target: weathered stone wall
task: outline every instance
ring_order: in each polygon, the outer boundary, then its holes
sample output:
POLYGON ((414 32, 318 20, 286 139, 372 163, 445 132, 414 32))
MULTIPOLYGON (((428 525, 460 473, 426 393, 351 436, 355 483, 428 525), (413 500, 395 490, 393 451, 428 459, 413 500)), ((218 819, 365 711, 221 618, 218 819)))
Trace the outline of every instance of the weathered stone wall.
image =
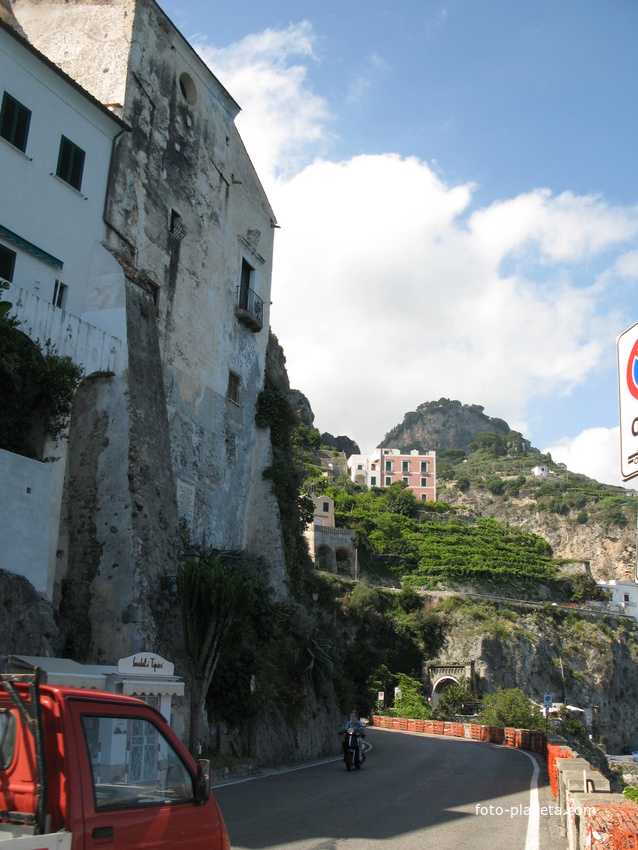
POLYGON ((128 60, 128 43, 132 33, 134 4, 129 0, 112 0, 95 7, 91 4, 73 3, 73 27, 68 32, 70 13, 68 3, 31 0, 10 0, 13 10, 29 41, 73 78, 78 81, 103 104, 123 104, 125 91, 124 85, 128 60), (69 37, 70 31, 79 33, 80 37, 69 37))
POLYGON ((175 573, 178 513, 191 525, 193 538, 219 548, 247 548, 264 559, 273 585, 282 593, 285 569, 277 506, 261 474, 271 461, 269 434, 255 427, 256 400, 263 385, 268 333, 274 216, 233 121, 240 108, 152 0, 76 0, 16 0, 15 14, 33 43, 102 102, 123 104, 121 112, 130 129, 115 144, 105 216, 105 244, 120 262, 128 280, 126 301, 128 370, 124 375, 100 379, 79 391, 68 454, 77 454, 69 471, 57 588, 71 653, 101 660, 154 645, 156 628, 149 600, 162 573, 175 573), (263 329, 256 333, 235 316, 242 262, 252 268, 250 286, 263 302, 263 329), (238 399, 227 399, 230 372, 240 381, 238 399), (76 615, 85 626, 77 632, 70 626, 76 615))

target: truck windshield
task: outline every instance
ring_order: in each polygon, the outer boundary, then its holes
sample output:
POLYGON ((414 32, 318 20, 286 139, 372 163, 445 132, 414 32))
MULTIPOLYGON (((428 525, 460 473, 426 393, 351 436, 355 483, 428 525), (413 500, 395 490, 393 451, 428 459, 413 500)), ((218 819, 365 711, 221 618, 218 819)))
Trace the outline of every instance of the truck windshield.
POLYGON ((5 709, 0 710, 0 770, 6 770, 11 764, 13 760, 15 749, 15 718, 13 712, 5 709))
POLYGON ((82 715, 82 723, 91 767, 96 810, 145 805, 162 805, 194 800, 192 776, 185 765, 158 728, 149 721, 138 717, 82 715))

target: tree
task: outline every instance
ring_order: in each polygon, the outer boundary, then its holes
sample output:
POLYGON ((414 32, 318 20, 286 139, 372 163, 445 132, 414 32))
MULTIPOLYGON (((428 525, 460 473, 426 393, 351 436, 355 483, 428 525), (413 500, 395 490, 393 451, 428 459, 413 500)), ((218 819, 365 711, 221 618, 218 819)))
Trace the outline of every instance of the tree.
POLYGON ((533 730, 544 730, 545 721, 539 707, 534 704, 519 688, 507 689, 500 688, 494 693, 483 696, 483 707, 480 713, 481 724, 495 726, 510 727, 533 730))
POLYGON ((442 713, 447 715, 458 714, 464 714, 473 709, 476 702, 476 698, 472 691, 471 683, 467 678, 463 677, 460 682, 449 685, 442 690, 437 706, 442 713))
POLYGON ((7 302, 1 301, 0 306, 0 411, 0 449, 33 458, 41 457, 41 447, 36 444, 47 434, 54 439, 59 439, 68 425, 75 391, 82 377, 82 369, 67 356, 58 355, 54 346, 48 341, 42 349, 19 329, 19 321, 7 315, 7 302))
POLYGON ((182 607, 183 625, 185 644, 191 667, 191 687, 189 744, 192 752, 199 737, 205 701, 221 656, 232 638, 234 625, 251 609, 256 599, 256 587, 243 562, 243 554, 236 552, 221 552, 201 545, 196 557, 189 558, 178 567, 177 587, 182 607))
POLYGON ((415 719, 431 719, 433 715, 431 710, 425 699, 421 682, 400 672, 396 677, 398 681, 399 690, 395 699, 393 712, 394 716, 415 719))
POLYGON ((387 489, 383 498, 386 510, 391 513, 413 518, 417 512, 417 502, 415 497, 411 490, 405 488, 402 482, 391 484, 387 489))

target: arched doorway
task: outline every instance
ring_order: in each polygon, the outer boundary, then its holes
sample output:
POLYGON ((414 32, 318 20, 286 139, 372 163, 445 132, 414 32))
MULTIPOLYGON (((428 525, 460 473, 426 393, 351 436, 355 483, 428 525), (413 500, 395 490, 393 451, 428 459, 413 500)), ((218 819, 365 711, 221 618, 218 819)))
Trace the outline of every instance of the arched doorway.
POLYGON ((346 572, 350 573, 353 571, 352 558, 351 552, 343 548, 338 548, 335 553, 337 572, 346 572))
POLYGON ((334 568, 334 562, 333 553, 330 547, 324 544, 319 546, 316 551, 316 567, 321 570, 326 571, 332 571, 334 568))
POLYGON ((449 675, 445 675, 437 680, 434 684, 432 692, 432 700, 431 705, 434 710, 444 690, 454 684, 459 684, 459 680, 453 676, 449 675))

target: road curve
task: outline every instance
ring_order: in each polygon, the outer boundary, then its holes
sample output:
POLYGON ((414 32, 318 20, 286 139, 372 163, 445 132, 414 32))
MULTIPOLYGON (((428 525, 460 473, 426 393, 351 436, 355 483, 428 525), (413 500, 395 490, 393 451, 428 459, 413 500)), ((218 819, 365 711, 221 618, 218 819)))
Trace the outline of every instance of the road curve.
POLYGON ((549 792, 544 762, 533 754, 479 742, 370 728, 367 741, 372 747, 362 770, 347 772, 341 760, 320 763, 300 770, 283 770, 213 789, 229 829, 232 847, 238 850, 361 850, 383 845, 394 850, 454 849, 491 850, 563 850, 565 845, 559 836, 559 822, 554 799, 549 792))

